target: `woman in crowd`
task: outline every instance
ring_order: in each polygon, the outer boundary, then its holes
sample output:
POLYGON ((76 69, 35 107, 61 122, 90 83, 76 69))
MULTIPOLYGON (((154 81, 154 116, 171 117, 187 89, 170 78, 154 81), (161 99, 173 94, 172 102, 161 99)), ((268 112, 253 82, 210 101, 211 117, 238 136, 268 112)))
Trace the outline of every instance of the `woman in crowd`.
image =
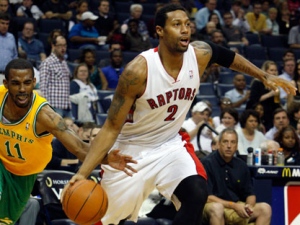
MULTIPOLYGON (((216 126, 216 131, 219 133, 221 133, 222 130, 226 128, 233 128, 235 129, 240 126, 239 125, 238 123, 239 121, 239 116, 238 111, 234 108, 227 108, 223 109, 220 115, 220 120, 221 124, 217 127, 216 126)), ((214 133, 213 134, 215 137, 214 133)))
MULTIPOLYGON (((250 92, 250 97, 246 107, 246 109, 253 109, 254 105, 258 102, 259 102, 263 105, 264 111, 264 115, 262 119, 264 125, 267 132, 273 125, 273 121, 272 114, 276 108, 281 107, 280 102, 281 101, 276 98, 275 92, 272 90, 266 89, 263 83, 257 79, 254 79, 251 85, 250 92)), ((270 61, 268 60, 264 62, 262 66, 262 70, 270 74, 274 75, 278 75, 277 65, 274 61, 270 61)))
POLYGON ((240 128, 237 129, 238 139, 238 150, 240 155, 247 155, 247 149, 248 147, 252 147, 253 149, 258 148, 263 141, 267 140, 263 133, 257 130, 260 120, 259 113, 254 110, 250 109, 247 110, 243 111, 240 116, 240 128))
POLYGON ((95 62, 96 62, 96 54, 94 50, 90 49, 83 49, 80 56, 79 61, 79 63, 84 63, 87 65, 89 73, 89 76, 91 81, 97 89, 98 90, 106 90, 107 88, 108 83, 104 75, 100 69, 97 66, 95 62))
POLYGON ((279 143, 281 148, 283 148, 283 153, 285 157, 285 165, 300 165, 300 156, 299 151, 300 145, 300 141, 296 132, 295 128, 290 125, 284 128, 283 128, 276 133, 274 139, 276 141, 279 143))
POLYGON ((71 102, 76 104, 72 104, 72 112, 75 119, 84 122, 88 121, 93 121, 93 116, 97 111, 97 104, 98 96, 96 87, 90 82, 88 67, 86 64, 82 63, 77 66, 74 71, 74 79, 71 81, 70 86, 70 96, 71 102), (89 116, 85 118, 87 119, 83 119, 80 114, 80 109, 83 113, 82 116, 86 115, 89 116), (91 114, 87 115, 89 113, 87 112, 91 112, 91 114), (89 117, 92 116, 92 120, 89 117))

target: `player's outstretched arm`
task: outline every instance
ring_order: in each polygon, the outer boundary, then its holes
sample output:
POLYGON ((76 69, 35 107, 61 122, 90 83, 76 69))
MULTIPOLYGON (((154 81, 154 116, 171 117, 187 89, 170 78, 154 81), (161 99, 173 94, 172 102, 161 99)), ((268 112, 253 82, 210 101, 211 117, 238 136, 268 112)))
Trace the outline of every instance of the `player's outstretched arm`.
POLYGON ((72 130, 68 129, 62 117, 53 110, 50 106, 47 105, 43 107, 42 108, 39 113, 37 119, 36 129, 38 134, 42 133, 46 131, 53 134, 64 146, 80 160, 83 161, 89 149, 89 145, 81 140, 72 130))
POLYGON ((262 81, 267 88, 274 90, 274 91, 278 89, 278 86, 282 87, 286 92, 286 93, 295 95, 296 93, 296 89, 294 85, 290 82, 276 76, 269 74, 268 74, 259 68, 257 67, 245 58, 239 54, 235 54, 234 60, 233 61, 230 67, 230 69, 250 75, 262 81))

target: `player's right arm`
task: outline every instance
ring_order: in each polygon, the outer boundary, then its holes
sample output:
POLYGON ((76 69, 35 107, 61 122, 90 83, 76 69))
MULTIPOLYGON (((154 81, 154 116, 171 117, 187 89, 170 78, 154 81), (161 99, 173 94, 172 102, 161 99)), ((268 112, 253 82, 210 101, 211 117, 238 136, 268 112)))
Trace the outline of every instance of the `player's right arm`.
MULTIPOLYGON (((141 56, 137 56, 133 61, 128 64, 121 75, 110 107, 108 112, 108 116, 102 128, 97 135, 91 144, 90 149, 84 161, 77 174, 71 179, 70 183, 71 183, 79 179, 83 179, 87 177, 92 171, 104 158, 112 147, 116 140, 121 130, 129 112, 136 99, 144 93, 147 75, 146 73, 147 69, 146 60, 141 56)), ((128 169, 130 169, 130 165, 124 164, 123 165, 119 165, 119 169, 129 174, 128 169)))

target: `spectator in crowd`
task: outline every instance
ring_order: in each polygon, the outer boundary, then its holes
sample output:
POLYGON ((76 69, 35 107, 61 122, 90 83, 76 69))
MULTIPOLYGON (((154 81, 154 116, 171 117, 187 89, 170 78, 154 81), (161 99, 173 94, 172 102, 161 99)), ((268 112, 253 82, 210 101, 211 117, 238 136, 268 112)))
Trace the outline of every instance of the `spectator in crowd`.
POLYGON ((64 34, 62 30, 59 29, 56 29, 52 30, 49 34, 47 39, 47 43, 46 46, 44 46, 47 57, 48 56, 51 54, 52 50, 52 43, 54 39, 58 36, 64 36, 64 34))
POLYGON ((201 83, 204 82, 209 82, 213 83, 217 81, 218 81, 221 69, 219 65, 217 64, 212 64, 208 66, 205 70, 202 76, 201 77, 201 83))
POLYGON ((96 88, 90 80, 89 73, 87 65, 82 63, 75 68, 74 73, 73 79, 70 84, 70 99, 72 103, 72 114, 76 121, 85 122, 95 121, 95 115, 97 111, 97 104, 98 96, 96 88))
POLYGON ((278 10, 275 8, 273 7, 268 10, 268 17, 266 21, 267 23, 267 27, 270 31, 270 34, 273 35, 279 35, 279 25, 277 21, 278 10))
MULTIPOLYGON (((16 43, 14 36, 9 32, 8 31, 10 23, 11 18, 10 18, 9 14, 0 12, 0 63, 0 84, 2 84, 3 83, 5 67, 11 60, 17 58, 18 54, 17 50, 16 43)), ((0 4, 2 4, 1 1, 0 4)))
MULTIPOLYGON (((51 143, 52 147, 52 157, 49 163, 47 164, 46 169, 53 170, 64 170, 72 172, 77 172, 78 169, 81 164, 77 157, 66 149, 66 147, 56 138, 54 138, 51 143)), ((91 129, 95 127, 95 124, 92 122, 85 122, 79 127, 77 131, 73 130, 81 140, 89 144, 90 138, 91 129)), ((71 118, 66 117, 63 121, 67 120, 70 122, 74 123, 71 118)))
POLYGON ((278 23, 279 25, 279 33, 282 35, 288 35, 293 23, 291 20, 290 13, 288 10, 283 10, 279 15, 278 23))
POLYGON ((291 13, 291 15, 292 15, 297 18, 298 16, 299 18, 300 10, 299 12, 300 6, 300 2, 296 0, 287 0, 288 8, 291 13))
POLYGON ((273 127, 267 131, 267 132, 265 135, 267 139, 274 140, 274 136, 276 132, 289 125, 289 120, 288 115, 286 110, 282 108, 278 108, 274 111, 273 116, 273 127))
POLYGON ((297 128, 297 124, 300 118, 300 102, 298 100, 294 100, 296 101, 293 101, 289 103, 288 103, 286 108, 290 122, 290 125, 294 127, 295 129, 297 128))
POLYGON ((19 17, 33 18, 38 21, 39 19, 43 19, 46 18, 44 14, 37 5, 34 5, 32 0, 23 0, 22 3, 22 5, 18 7, 17 12, 16 10, 16 15, 19 17))
POLYGON ((100 130, 101 130, 101 126, 100 125, 96 125, 91 129, 90 138, 90 144, 92 142, 97 135, 100 130))
POLYGON ((116 20, 112 14, 110 12, 110 1, 108 0, 102 0, 98 1, 100 2, 98 9, 98 18, 95 22, 95 27, 100 35, 103 36, 108 36, 110 32, 112 32, 114 28, 114 21, 116 20))
POLYGON ((66 39, 62 36, 57 36, 52 43, 52 53, 41 63, 40 68, 40 90, 42 94, 48 101, 57 113, 64 117, 72 117, 71 107, 71 103, 69 98, 70 92, 70 80, 71 76, 69 68, 66 61, 64 57, 67 49, 67 44, 66 39))
POLYGON ((202 36, 196 28, 196 25, 194 21, 191 21, 190 24, 191 33, 191 37, 190 41, 192 42, 193 41, 202 40, 203 38, 202 36))
POLYGON ((90 79, 93 84, 97 89, 98 90, 106 90, 108 84, 106 79, 104 75, 101 70, 101 69, 98 68, 96 62, 96 55, 95 50, 86 48, 82 50, 79 60, 79 63, 84 63, 88 66, 89 74, 90 79))
POLYGON ((240 128, 237 129, 238 139, 238 151, 240 155, 246 155, 248 154, 247 149, 248 147, 252 147, 254 149, 258 148, 260 145, 260 143, 266 140, 266 138, 262 132, 258 131, 258 126, 260 123, 260 119, 259 115, 256 111, 251 109, 247 109, 241 113, 239 121, 240 121, 240 128))
MULTIPOLYGON (((226 128, 231 128, 236 129, 240 126, 239 123, 239 116, 238 111, 234 108, 226 108, 222 110, 219 119, 220 117, 220 125, 215 128, 217 129, 215 129, 219 134, 226 128)), ((213 136, 215 136, 214 133, 213 136)))
POLYGON ((292 27, 289 32, 288 37, 288 43, 290 48, 299 49, 300 47, 300 30, 299 32, 300 28, 300 16, 298 20, 298 25, 292 27))
POLYGON ((106 78, 108 85, 107 89, 111 90, 115 90, 117 86, 119 78, 124 69, 123 64, 123 55, 121 49, 117 49, 119 50, 113 50, 110 55, 110 61, 111 61, 110 65, 102 68, 101 69, 106 78))
POLYGON ((192 117, 191 117, 184 121, 182 128, 184 128, 188 133, 191 139, 191 143, 193 144, 195 151, 204 150, 211 152, 211 148, 210 143, 212 139, 211 131, 206 128, 202 130, 200 137, 200 145, 202 149, 199 149, 197 141, 197 136, 199 128, 205 123, 208 123, 208 120, 211 114, 211 109, 205 102, 201 101, 200 101, 193 106, 192 111, 192 117))
POLYGON ((229 48, 229 46, 228 46, 223 34, 221 30, 215 30, 213 31, 212 32, 211 37, 211 41, 214 43, 218 45, 220 45, 226 48, 229 48))
POLYGON ((9 4, 9 1, 7 0, 0 0, 0 13, 7 13, 11 18, 12 19, 14 15, 14 13, 13 13, 9 4))
POLYGON ((216 29, 216 24, 213 22, 211 21, 207 23, 205 27, 205 28, 200 31, 201 35, 202 35, 201 40, 207 41, 211 41, 212 37, 211 38, 213 31, 217 30, 216 29))
MULTIPOLYGON (((226 97, 222 97, 219 102, 220 111, 222 112, 224 109, 228 108, 232 108, 232 103, 230 99, 226 97)), ((214 118, 213 116, 212 122, 213 120, 213 125, 215 128, 219 126, 221 123, 221 121, 220 116, 215 116, 214 118)))
MULTIPOLYGON (((288 81, 292 81, 294 77, 295 69, 296 68, 295 61, 294 59, 286 59, 283 63, 283 69, 282 74, 281 74, 278 76, 288 81)), ((287 94, 281 87, 280 90, 280 99, 285 102, 286 102, 287 94)))
POLYGON ((293 102, 298 101, 300 100, 300 88, 299 90, 300 86, 300 61, 297 61, 296 65, 295 70, 294 76, 292 81, 291 81, 293 85, 297 88, 296 92, 296 96, 292 95, 289 94, 287 100, 287 109, 289 109, 289 106, 293 105, 293 102))
POLYGON ((299 166, 300 164, 300 141, 295 128, 293 126, 289 125, 290 126, 284 127, 276 133, 275 132, 274 140, 278 142, 283 150, 283 152, 285 159, 285 165, 295 165, 299 166))
POLYGON ((98 50, 102 49, 106 49, 107 45, 106 44, 106 38, 108 38, 104 36, 100 36, 94 25, 96 20, 98 19, 98 16, 94 15, 92 12, 88 11, 82 14, 81 19, 81 23, 75 24, 71 29, 69 33, 69 39, 73 48, 77 48, 82 49, 88 48, 98 50))
POLYGON ((245 76, 242 74, 236 74, 234 77, 233 82, 234 88, 230 90, 225 93, 225 97, 229 98, 230 99, 232 103, 232 107, 239 108, 246 108, 246 104, 250 96, 250 90, 247 90, 245 76))
MULTIPOLYGON (((250 29, 250 27, 245 17, 245 12, 241 7, 241 1, 239 0, 234 0, 232 3, 231 9, 230 12, 232 14, 233 18, 233 25, 238 27, 245 33, 249 31, 250 29)), ((224 22, 225 24, 225 21, 224 22)))
POLYGON ((204 7, 198 11, 195 15, 195 20, 197 28, 197 30, 202 30, 200 29, 204 28, 208 21, 209 15, 212 13, 216 13, 218 16, 220 20, 221 25, 223 25, 223 23, 222 18, 218 10, 216 10, 217 2, 217 0, 205 0, 205 7, 204 7))
POLYGON ((266 203, 257 203, 250 173, 248 168, 244 161, 234 156, 236 154, 239 140, 236 131, 231 128, 226 128, 219 136, 219 149, 213 152, 208 156, 202 160, 208 176, 208 200, 204 208, 203 215, 203 221, 213 225, 230 224, 247 224, 254 221, 256 225, 270 225, 271 219, 271 207, 266 203))
POLYGON ((233 25, 233 17, 231 13, 229 12, 225 12, 223 16, 224 24, 224 26, 222 26, 222 31, 227 41, 227 45, 231 46, 235 46, 238 45, 242 47, 244 46, 248 46, 249 44, 249 43, 242 29, 237 26, 233 25))
POLYGON ((250 31, 253 33, 254 33, 261 34, 259 33, 265 34, 269 33, 269 31, 267 27, 266 18, 266 16, 261 13, 262 9, 262 6, 260 2, 259 1, 255 1, 253 5, 253 12, 249 12, 246 14, 246 18, 250 27, 250 31))
POLYGON ((68 6, 65 2, 66 1, 58 0, 47 0, 43 3, 42 8, 41 8, 47 19, 61 19, 66 22, 71 19, 72 15, 72 12, 68 6))
MULTIPOLYGON (((115 50, 122 50, 122 47, 120 43, 118 42, 110 42, 108 52, 110 52, 110 53, 115 50)), ((110 56, 109 58, 105 58, 101 59, 98 66, 101 68, 108 66, 112 63, 111 62, 110 56)))
POLYGON ((208 18, 208 21, 211 21, 215 23, 216 25, 216 29, 217 29, 221 30, 221 26, 222 28, 220 21, 221 18, 219 18, 218 14, 217 14, 213 12, 213 13, 210 14, 208 18))
POLYGON ((125 48, 125 35, 121 30, 121 26, 118 21, 119 20, 114 20, 113 28, 111 32, 108 34, 107 39, 107 43, 111 44, 114 43, 119 43, 121 45, 121 49, 124 50, 125 48))
POLYGON ((261 1, 262 5, 262 14, 264 14, 267 18, 268 16, 268 14, 270 6, 270 1, 268 0, 263 0, 261 1))
POLYGON ((132 19, 128 21, 128 29, 125 35, 125 50, 130 51, 139 52, 147 50, 151 48, 152 46, 149 37, 144 36, 140 33, 139 32, 138 27, 139 21, 136 19, 132 19))
POLYGON ((283 54, 282 59, 281 61, 277 62, 278 68, 279 73, 281 74, 283 72, 284 62, 285 61, 289 59, 295 60, 296 61, 295 57, 295 53, 293 49, 289 49, 285 50, 283 54))
POLYGON ((130 22, 133 18, 134 19, 138 21, 138 31, 144 38, 149 37, 149 34, 146 23, 141 19, 141 18, 143 11, 143 6, 140 4, 131 4, 130 9, 130 17, 126 19, 123 23, 121 27, 121 31, 125 34, 129 28, 129 20, 130 22))
MULTIPOLYGON (((149 32, 149 36, 153 38, 157 38, 157 35, 155 27, 155 19, 154 17, 150 19, 149 18, 147 25, 148 30, 149 32)), ((156 4, 155 10, 154 14, 159 10, 165 5, 165 3, 159 2, 157 3, 156 4)), ((191 22, 193 22, 192 20, 191 22)))
MULTIPOLYGON (((276 93, 272 90, 266 89, 263 84, 262 82, 257 79, 254 79, 251 85, 250 90, 250 97, 246 107, 248 109, 253 109, 254 105, 255 105, 259 102, 263 105, 264 111, 264 115, 262 120, 266 130, 267 132, 273 125, 273 119, 270 115, 274 112, 274 110, 281 106, 279 101, 276 101, 275 95, 276 93)), ((268 60, 264 62, 261 69, 269 74, 276 75, 277 77, 278 73, 276 62, 268 60)))
POLYGON ((247 15, 248 12, 253 12, 253 6, 251 4, 251 0, 241 0, 241 7, 247 15))
POLYGON ((33 22, 30 21, 26 22, 25 21, 22 32, 22 36, 18 39, 18 50, 19 54, 25 53, 27 55, 27 59, 34 61, 42 61, 46 59, 46 56, 44 46, 42 42, 34 37, 34 32, 35 28, 33 22))
POLYGON ((300 120, 298 120, 296 131, 298 136, 299 139, 300 137, 300 120))
POLYGON ((254 110, 259 114, 260 124, 259 122, 257 130, 263 133, 264 134, 266 133, 266 129, 263 122, 264 114, 264 108, 262 104, 262 103, 259 102, 253 106, 253 110, 254 110))
POLYGON ((68 30, 70 31, 72 27, 76 24, 80 23, 82 18, 82 15, 83 13, 88 11, 89 9, 89 5, 87 0, 79 0, 77 3, 76 9, 76 13, 73 14, 72 17, 69 22, 68 30))

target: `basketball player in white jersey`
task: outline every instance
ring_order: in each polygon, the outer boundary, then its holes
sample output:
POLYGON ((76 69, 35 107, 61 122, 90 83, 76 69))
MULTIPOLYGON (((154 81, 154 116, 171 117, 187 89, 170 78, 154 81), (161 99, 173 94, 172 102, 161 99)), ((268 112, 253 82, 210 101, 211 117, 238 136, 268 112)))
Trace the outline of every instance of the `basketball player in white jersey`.
POLYGON ((216 63, 243 73, 246 73, 261 80, 266 86, 275 89, 277 85, 282 87, 289 93, 295 93, 294 87, 286 81, 267 74, 236 53, 210 43, 198 42, 195 47, 190 44, 190 21, 184 8, 178 5, 171 4, 164 7, 157 12, 155 21, 156 29, 159 39, 159 46, 142 53, 129 63, 120 77, 108 115, 106 122, 92 143, 86 158, 77 174, 71 179, 70 184, 86 178, 112 148, 120 149, 121 153, 130 155, 139 163, 125 166, 124 173, 107 166, 102 166, 104 172, 101 182, 102 187, 106 190, 109 200, 108 210, 102 221, 102 225, 115 224, 121 224, 127 219, 136 221, 139 209, 144 199, 156 188, 167 198, 172 200, 178 211, 173 221, 173 225, 197 225, 201 223, 202 211, 207 199, 206 173, 200 161, 195 157, 194 150, 190 151, 186 148, 191 145, 185 142, 178 133, 200 85, 200 77, 209 63, 216 63), (128 111, 132 113, 131 120, 127 119, 128 111), (129 174, 134 168, 138 173, 129 174))

